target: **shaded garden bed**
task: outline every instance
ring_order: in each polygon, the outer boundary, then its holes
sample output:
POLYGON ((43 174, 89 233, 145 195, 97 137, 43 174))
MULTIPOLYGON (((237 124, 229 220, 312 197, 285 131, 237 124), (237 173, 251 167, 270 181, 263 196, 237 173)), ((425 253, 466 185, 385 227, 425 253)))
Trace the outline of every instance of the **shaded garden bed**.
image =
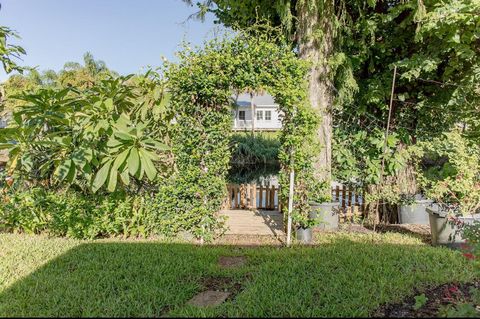
MULTIPOLYGON (((473 306, 477 306, 477 317, 480 316, 478 295, 480 287, 480 281, 478 280, 468 283, 449 283, 429 288, 421 292, 415 289, 415 293, 398 303, 386 304, 382 305, 378 310, 374 312, 373 316, 377 317, 408 318, 427 318, 432 317, 445 316, 448 309, 453 310, 452 307, 457 307, 458 311, 465 311, 460 304, 469 303, 473 306)), ((469 315, 465 312, 455 312, 455 317, 461 317, 469 315)), ((450 312, 451 317, 454 313, 450 312)))

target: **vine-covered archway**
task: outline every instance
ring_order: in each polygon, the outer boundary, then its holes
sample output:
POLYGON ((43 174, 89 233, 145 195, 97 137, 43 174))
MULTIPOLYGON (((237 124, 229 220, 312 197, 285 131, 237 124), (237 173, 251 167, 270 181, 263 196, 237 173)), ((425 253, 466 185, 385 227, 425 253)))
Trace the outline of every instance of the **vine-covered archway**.
POLYGON ((225 196, 226 174, 228 170, 230 157, 229 142, 231 131, 231 97, 233 92, 265 90, 272 95, 283 113, 283 128, 280 139, 282 145, 279 158, 281 166, 280 181, 282 188, 282 198, 288 198, 288 173, 293 165, 296 172, 295 191, 294 199, 295 205, 294 212, 297 222, 301 223, 308 213, 308 198, 317 194, 320 189, 313 179, 312 159, 321 146, 316 144, 314 136, 320 117, 309 107, 306 95, 306 81, 307 65, 296 57, 290 47, 282 45, 267 36, 254 37, 243 34, 233 37, 211 41, 201 48, 193 49, 187 48, 179 53, 179 62, 168 66, 166 74, 171 95, 171 104, 176 113, 176 123, 174 136, 172 142, 176 158, 177 172, 172 178, 172 187, 168 188, 164 198, 176 207, 176 219, 180 218, 196 236, 208 239, 220 223, 216 215, 225 196))

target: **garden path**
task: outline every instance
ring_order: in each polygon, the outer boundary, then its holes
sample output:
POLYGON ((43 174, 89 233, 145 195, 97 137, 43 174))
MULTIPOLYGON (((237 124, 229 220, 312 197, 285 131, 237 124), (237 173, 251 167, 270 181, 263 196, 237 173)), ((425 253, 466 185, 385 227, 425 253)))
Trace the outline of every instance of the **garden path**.
POLYGON ((259 235, 280 236, 284 236, 283 216, 279 211, 257 210, 222 210, 220 214, 228 217, 226 223, 228 227, 227 235, 259 235))

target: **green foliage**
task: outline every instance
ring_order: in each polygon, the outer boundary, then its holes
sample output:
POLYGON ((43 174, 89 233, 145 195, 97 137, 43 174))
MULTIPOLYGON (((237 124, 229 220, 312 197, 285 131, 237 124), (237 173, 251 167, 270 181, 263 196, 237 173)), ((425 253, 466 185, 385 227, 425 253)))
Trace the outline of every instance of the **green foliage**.
POLYGON ((230 143, 232 150, 232 156, 230 162, 235 165, 269 164, 273 164, 278 162, 278 157, 280 146, 278 138, 258 133, 254 136, 247 133, 243 134, 242 133, 232 134, 232 137, 230 143))
POLYGON ((0 61, 2 64, 3 68, 7 74, 13 71, 17 71, 21 72, 25 69, 20 67, 15 60, 20 59, 21 55, 26 54, 25 50, 20 46, 9 43, 11 38, 19 38, 18 34, 8 27, 4 26, 0 26, 0 61))
MULTIPOLYGON (((8 171, 16 178, 30 180, 34 182, 44 181, 53 186, 71 185, 85 192, 95 192, 104 186, 109 192, 134 186, 140 187, 147 181, 155 181, 158 170, 165 171, 165 156, 159 157, 168 150, 162 139, 166 137, 168 122, 172 118, 165 108, 160 107, 161 102, 153 102, 145 99, 144 91, 147 87, 128 82, 132 76, 105 79, 93 88, 82 91, 67 88, 63 89, 41 88, 35 93, 25 93, 16 98, 22 101, 22 106, 15 111, 11 125, 0 132, 1 146, 9 150, 8 171)), ((155 79, 149 79, 159 85, 163 85, 155 79)), ((161 94, 158 99, 163 99, 161 94)))
MULTIPOLYGON (((404 150, 420 141, 428 141, 461 125, 465 134, 473 138, 478 136, 478 104, 480 99, 479 80, 480 61, 478 53, 478 28, 480 24, 479 14, 473 14, 479 11, 479 2, 468 0, 451 0, 447 1, 402 1, 376 4, 374 9, 366 7, 359 9, 363 11, 349 28, 343 28, 343 41, 340 48, 346 56, 342 67, 349 69, 358 86, 358 90, 351 99, 344 99, 338 106, 335 116, 336 129, 335 134, 334 165, 335 173, 341 180, 366 186, 379 184, 382 158, 385 162, 384 179, 397 184, 396 175, 410 167, 404 150), (365 142, 371 139, 380 139, 387 123, 394 65, 398 67, 393 99, 392 116, 390 122, 390 134, 397 139, 396 145, 388 145, 386 154, 379 153, 377 145, 365 142)), ((398 194, 398 185, 386 185, 398 194)), ((346 7, 349 12, 355 9, 346 7)), ((344 82, 348 80, 336 78, 344 82)))
POLYGON ((277 176, 280 170, 280 165, 278 164, 268 165, 257 164, 253 165, 232 165, 229 170, 229 173, 227 179, 228 183, 239 184, 255 183, 260 184, 270 180, 273 177, 277 176))
POLYGON ((101 80, 106 80, 110 77, 117 77, 117 73, 107 68, 105 62, 96 59, 88 52, 84 54, 84 64, 73 62, 66 62, 64 66, 60 71, 46 70, 41 72, 34 68, 26 68, 22 74, 12 74, 6 81, 0 85, 2 92, 2 99, 1 101, 3 109, 9 112, 15 111, 17 107, 22 106, 22 102, 15 98, 17 95, 28 93, 34 93, 41 88, 54 88, 61 89, 69 87, 81 90, 91 88, 100 83, 101 80))
POLYGON ((53 191, 42 188, 33 188, 28 190, 14 192, 2 197, 0 219, 0 231, 19 232, 30 234, 46 233, 53 236, 66 236, 71 238, 88 239, 107 236, 144 237, 161 232, 162 230, 157 222, 158 215, 156 211, 152 210, 152 200, 145 196, 131 196, 119 193, 103 196, 85 195, 72 191, 53 191))
POLYGON ((28 92, 36 90, 41 86, 34 77, 39 73, 35 70, 30 70, 24 74, 13 74, 4 82, 0 86, 2 94, 2 99, 1 104, 2 110, 10 112, 20 105, 23 103, 13 98, 13 97, 22 93, 28 92))
POLYGON ((476 253, 480 253, 480 221, 475 221, 471 224, 464 224, 462 228, 463 236, 467 241, 469 245, 473 245, 476 250, 476 253))
POLYGON ((436 138, 431 141, 419 143, 418 147, 420 150, 419 154, 423 155, 422 167, 418 177, 421 186, 427 197, 433 199, 446 208, 462 214, 474 214, 480 207, 480 151, 477 145, 469 142, 457 132, 453 131, 445 134, 441 137, 436 138))
POLYGON ((212 176, 197 176, 184 171, 184 174, 175 175, 164 183, 160 185, 154 201, 152 205, 152 210, 162 213, 158 216, 158 226, 163 229, 166 235, 171 236, 181 231, 186 231, 198 238, 208 241, 213 240, 216 236, 221 235, 225 225, 225 220, 217 214, 224 198, 217 195, 225 193, 225 183, 221 180, 212 176))
POLYGON ((454 300, 453 304, 444 305, 440 307, 439 312, 439 317, 456 318, 478 318, 480 314, 478 307, 480 304, 480 290, 472 286, 469 291, 470 295, 470 300, 465 300, 465 298, 461 298, 461 300, 454 300))
POLYGON ((412 307, 416 310, 418 310, 423 307, 427 303, 428 299, 425 295, 426 294, 422 294, 414 297, 415 301, 414 307, 412 307))
POLYGON ((118 76, 117 73, 107 68, 106 63, 101 60, 96 60, 90 52, 86 52, 83 57, 83 65, 76 62, 66 62, 62 70, 58 72, 56 81, 57 85, 64 87, 74 87, 80 89, 92 88, 97 83, 102 80, 108 79, 111 76, 118 76))
POLYGON ((167 70, 167 77, 172 106, 175 110, 177 123, 174 127, 173 142, 178 173, 174 180, 174 188, 181 190, 170 209, 195 205, 196 209, 180 212, 186 215, 197 214, 199 209, 203 219, 194 226, 203 233, 208 232, 225 194, 225 178, 228 170, 230 157, 229 143, 231 131, 231 106, 230 95, 234 92, 265 90, 274 96, 281 109, 285 113, 279 158, 284 173, 281 182, 283 186, 288 185, 287 177, 292 164, 297 173, 296 202, 296 211, 305 215, 308 211, 308 193, 314 183, 312 172, 312 158, 316 151, 313 135, 318 123, 318 117, 311 111, 306 102, 304 85, 307 67, 305 63, 297 59, 288 46, 279 44, 269 35, 259 34, 252 36, 241 33, 237 36, 209 42, 201 49, 186 49, 179 53, 180 63, 170 64, 167 70))
POLYGON ((407 158, 407 154, 398 150, 400 141, 396 133, 389 135, 386 145, 386 150, 384 153, 385 141, 385 135, 382 130, 376 129, 368 133, 365 131, 354 131, 350 132, 340 129, 336 129, 333 147, 333 165, 336 180, 359 185, 368 185, 380 183, 381 177, 381 166, 382 158, 384 161, 384 173, 388 176, 394 175, 406 164, 407 158))
POLYGON ((461 303, 455 306, 450 305, 444 306, 440 309, 439 313, 441 317, 454 318, 478 318, 480 314, 480 313, 473 304, 469 303, 461 303))

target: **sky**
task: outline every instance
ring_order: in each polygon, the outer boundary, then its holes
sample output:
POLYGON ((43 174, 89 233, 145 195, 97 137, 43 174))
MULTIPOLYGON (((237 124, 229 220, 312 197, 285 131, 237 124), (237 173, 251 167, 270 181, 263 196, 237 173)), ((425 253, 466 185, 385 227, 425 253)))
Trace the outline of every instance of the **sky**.
MULTIPOLYGON (((22 46, 28 52, 20 64, 33 67, 38 66, 39 70, 51 69, 58 71, 68 61, 81 62, 83 54, 88 51, 97 59, 104 60, 109 68, 123 74, 139 72, 143 66, 160 66, 162 55, 171 60, 176 60, 174 55, 183 39, 195 45, 201 43, 206 39, 211 38, 220 27, 213 23, 214 17, 209 14, 204 22, 187 18, 196 11, 196 7, 190 7, 180 0, 0 0, 1 5, 0 16, 0 25, 8 26, 18 32, 22 39, 13 42, 22 46)), ((8 77, 1 69, 0 80, 4 81, 8 77)))

